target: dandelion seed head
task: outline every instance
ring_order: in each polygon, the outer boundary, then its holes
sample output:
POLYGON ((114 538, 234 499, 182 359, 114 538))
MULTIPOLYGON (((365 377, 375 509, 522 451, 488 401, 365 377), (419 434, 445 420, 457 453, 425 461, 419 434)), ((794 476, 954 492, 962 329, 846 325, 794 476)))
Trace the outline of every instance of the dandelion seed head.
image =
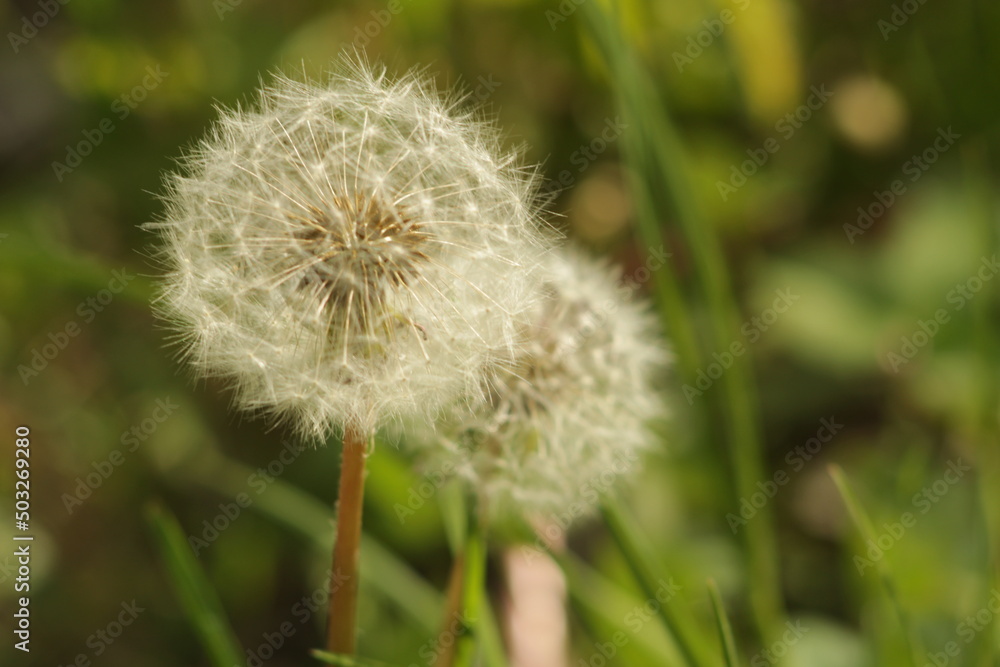
POLYGON ((477 490, 494 521, 516 516, 579 518, 593 511, 600 496, 639 468, 639 456, 656 441, 650 423, 665 416, 665 407, 655 387, 655 379, 667 369, 669 356, 657 332, 654 319, 643 303, 626 297, 631 288, 622 282, 619 272, 573 248, 548 256, 542 298, 534 305, 529 323, 522 333, 524 343, 507 363, 495 364, 484 390, 485 400, 475 405, 455 404, 435 430, 416 431, 408 440, 429 470, 453 470, 477 490))
POLYGON ((517 167, 517 157, 501 149, 495 128, 460 109, 457 100, 440 96, 416 73, 392 80, 383 68, 345 59, 323 83, 297 81, 280 75, 262 88, 254 105, 225 110, 204 140, 183 161, 180 173, 169 176, 164 219, 150 225, 163 235, 161 256, 167 269, 158 309, 178 330, 186 356, 199 372, 231 379, 239 407, 284 416, 305 434, 322 437, 347 424, 369 431, 400 417, 427 419, 456 396, 481 393, 478 371, 496 354, 513 353, 521 323, 533 305, 540 262, 549 241, 538 216, 534 175, 517 167))

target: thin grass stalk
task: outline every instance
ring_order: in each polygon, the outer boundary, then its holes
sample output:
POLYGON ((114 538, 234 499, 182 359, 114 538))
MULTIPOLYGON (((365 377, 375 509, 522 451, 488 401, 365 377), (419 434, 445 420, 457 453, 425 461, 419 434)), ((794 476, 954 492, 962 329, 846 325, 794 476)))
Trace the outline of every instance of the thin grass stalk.
MULTIPOLYGON (((376 540, 362 533, 361 548, 365 552, 366 570, 376 575, 367 579, 368 585, 427 632, 434 632, 437 628, 436 619, 442 605, 441 593, 392 552, 376 540)), ((251 509, 287 528, 302 538, 318 559, 329 560, 333 541, 329 531, 330 509, 310 494, 280 478, 274 478, 266 493, 259 496, 251 509)), ((220 455, 215 448, 207 448, 185 470, 184 478, 214 492, 233 498, 245 491, 245 481, 254 472, 252 468, 238 461, 220 455)))
MULTIPOLYGON (((716 350, 726 350, 736 339, 739 318, 723 254, 718 241, 698 210, 686 174, 681 143, 666 109, 652 92, 655 88, 642 71, 622 39, 618 21, 596 3, 587 3, 581 7, 592 33, 603 50, 614 78, 623 114, 633 136, 641 138, 642 151, 649 151, 643 187, 663 191, 692 252, 698 282, 705 296, 711 345, 716 350)), ((757 482, 764 478, 755 389, 748 354, 737 358, 720 380, 722 395, 717 398, 732 459, 738 495, 747 497, 755 491, 757 482)), ((762 509, 744 531, 749 567, 750 597, 758 630, 764 643, 781 625, 782 613, 781 592, 773 514, 769 506, 762 509)))
POLYGON ((482 609, 489 603, 485 599, 486 560, 487 552, 483 527, 474 508, 470 513, 470 522, 467 533, 463 557, 464 563, 464 571, 462 581, 462 596, 461 613, 458 619, 461 625, 460 633, 455 642, 456 646, 455 667, 473 667, 479 645, 479 624, 482 614, 482 609))
POLYGON ((689 614, 681 612, 675 599, 659 600, 658 591, 664 581, 670 581, 670 576, 657 566, 652 547, 644 540, 632 521, 625 513, 615 499, 608 497, 602 504, 602 513, 612 535, 633 575, 647 598, 659 601, 659 616, 667 632, 676 644, 686 663, 694 667, 714 664, 706 641, 700 635, 699 630, 689 614))
MULTIPOLYGON (((642 604, 641 600, 630 591, 626 591, 597 571, 571 551, 549 552, 562 569, 567 580, 570 603, 577 622, 582 628, 582 633, 591 640, 590 645, 595 645, 604 634, 601 628, 605 626, 613 631, 622 626, 622 615, 642 604), (621 614, 615 614, 614 609, 620 610, 621 614)), ((680 653, 674 640, 666 633, 662 641, 653 633, 640 632, 634 636, 635 648, 643 653, 646 661, 641 664, 660 665, 667 667, 675 667, 684 664, 684 658, 680 653)))
MULTIPOLYGON (((909 660, 913 667, 922 667, 926 653, 924 649, 908 612, 900 600, 896 583, 886 558, 882 557, 874 564, 888 604, 896 614, 907 649, 909 660)), ((877 538, 873 523, 851 488, 840 465, 829 465, 829 472, 839 492, 851 518, 863 542, 868 543, 875 543, 877 538)))
POLYGON ((726 667, 739 667, 739 661, 735 641, 732 630, 718 586, 714 580, 708 579, 708 587, 715 616, 726 667))
POLYGON ((226 616, 218 596, 191 551, 180 525, 172 514, 158 505, 150 505, 146 510, 146 519, 169 573, 171 580, 182 605, 209 658, 211 664, 215 667, 230 667, 243 663, 243 650, 226 616))
POLYGON ((481 616, 478 625, 481 654, 486 667, 508 667, 508 661, 504 651, 503 641, 496 618, 489 603, 481 607, 481 616))

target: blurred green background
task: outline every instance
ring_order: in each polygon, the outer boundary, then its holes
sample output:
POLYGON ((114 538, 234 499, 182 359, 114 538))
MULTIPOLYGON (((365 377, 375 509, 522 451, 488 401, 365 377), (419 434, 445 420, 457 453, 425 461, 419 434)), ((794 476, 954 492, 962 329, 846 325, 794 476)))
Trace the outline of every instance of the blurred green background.
MULTIPOLYGON (((695 360, 678 339, 678 373, 664 380, 674 408, 665 441, 621 499, 686 597, 684 610, 713 637, 706 578, 718 581, 745 665, 772 664, 755 626, 755 586, 763 586, 742 537, 775 529, 769 558, 786 614, 809 630, 779 650, 786 664, 839 667, 916 664, 1000 664, 994 615, 1000 508, 998 445, 997 180, 1000 8, 989 2, 710 0, 617 2, 624 39, 614 48, 602 39, 600 0, 411 0, 332 2, 233 0, 127 3, 116 0, 39 0, 0 4, 6 44, 0 67, 0 144, 3 195, 0 204, 0 430, 6 454, 0 461, 1 507, 12 507, 14 428, 32 428, 32 650, 29 661, 4 640, 2 664, 69 665, 82 656, 96 665, 210 665, 173 588, 142 510, 154 501, 175 512, 185 533, 206 540, 198 555, 242 644, 254 651, 287 620, 296 627, 267 665, 310 665, 307 650, 323 644, 325 606, 302 602, 322 590, 331 539, 328 508, 336 494, 337 446, 296 452, 292 435, 231 412, 225 386, 190 379, 149 310, 156 271, 141 224, 158 216, 162 172, 210 126, 215 106, 245 101, 269 70, 318 74, 342 50, 357 48, 399 72, 423 65, 443 89, 461 85, 551 182, 553 221, 570 237, 622 264, 640 282, 645 247, 662 235, 684 318, 665 319, 668 338, 688 337, 701 351, 695 360), (698 259, 706 237, 723 254, 725 286, 736 296, 729 337, 714 335, 712 293, 698 259), (841 465, 885 550, 872 552, 854 527, 828 470, 841 465), (744 527, 733 521, 756 490, 771 496, 744 527), (136 618, 111 642, 100 636, 134 600, 136 618), (718 422, 761 444, 736 456, 718 422), (740 376, 724 369, 729 340, 743 345, 740 376), (788 309, 773 310, 777 292, 790 295, 788 309), (679 221, 697 219, 702 241, 679 221), (895 536, 906 512, 914 521, 895 536), (749 417, 730 421, 744 403, 749 417)), ((396 511, 422 483, 400 452, 386 444, 371 458, 365 512, 360 652, 392 664, 428 664, 421 651, 436 633, 451 557, 436 497, 401 522, 396 511)), ((628 613, 644 599, 601 520, 572 531, 568 547, 579 567, 570 584, 571 665, 669 665, 668 641, 657 622, 630 629, 628 613), (599 649, 619 631, 627 638, 608 660, 599 649)), ((0 601, 13 610, 13 548, 0 549, 0 601)), ((495 599, 502 600, 503 576, 496 557, 489 572, 495 599)), ((661 275, 643 285, 662 304, 661 275)))

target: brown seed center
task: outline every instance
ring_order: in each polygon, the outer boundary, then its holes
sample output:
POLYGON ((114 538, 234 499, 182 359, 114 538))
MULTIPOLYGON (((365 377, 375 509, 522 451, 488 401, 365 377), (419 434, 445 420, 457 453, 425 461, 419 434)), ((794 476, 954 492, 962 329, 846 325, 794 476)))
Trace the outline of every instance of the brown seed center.
POLYGON ((310 207, 309 214, 295 219, 299 226, 293 233, 298 252, 301 272, 300 286, 316 293, 322 308, 350 307, 360 314, 377 312, 387 290, 407 285, 416 278, 423 263, 429 260, 425 252, 429 237, 420 222, 409 216, 406 210, 396 205, 387 205, 377 196, 357 193, 351 196, 335 196, 326 208, 310 207))

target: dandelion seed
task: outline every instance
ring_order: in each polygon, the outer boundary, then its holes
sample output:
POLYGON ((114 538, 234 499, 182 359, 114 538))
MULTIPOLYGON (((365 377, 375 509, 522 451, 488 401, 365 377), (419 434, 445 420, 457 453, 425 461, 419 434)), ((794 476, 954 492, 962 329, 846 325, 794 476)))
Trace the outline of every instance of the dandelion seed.
POLYGON ((534 306, 531 323, 523 333, 524 343, 510 363, 496 366, 486 389, 487 399, 473 408, 456 403, 442 420, 438 431, 416 431, 410 440, 430 469, 449 469, 470 482, 494 521, 525 515, 565 524, 594 510, 600 495, 610 490, 619 478, 637 470, 639 456, 654 441, 649 422, 664 415, 664 405, 654 389, 654 379, 667 368, 668 354, 656 334, 655 320, 643 304, 623 298, 619 273, 573 249, 548 256, 544 298, 534 306))
POLYGON ((533 202, 534 178, 498 147, 495 131, 456 108, 457 101, 440 98, 415 74, 391 81, 384 71, 354 62, 344 65, 323 84, 301 83, 279 76, 261 92, 257 106, 225 111, 209 135, 183 162, 183 173, 170 177, 165 219, 153 225, 165 236, 162 256, 169 270, 158 308, 179 329, 186 355, 200 372, 231 379, 239 407, 283 416, 305 434, 321 438, 348 424, 366 433, 400 416, 428 419, 442 404, 481 385, 475 371, 499 351, 513 351, 519 319, 531 308, 538 264, 546 243, 533 202))
POLYGON ((438 409, 462 395, 474 397, 482 391, 481 371, 496 354, 513 354, 521 321, 532 308, 540 262, 547 244, 533 203, 535 188, 533 174, 516 168, 515 157, 499 149, 495 131, 436 94, 415 74, 391 81, 383 70, 347 61, 324 84, 303 83, 279 76, 263 90, 255 108, 224 111, 208 137, 185 159, 183 173, 170 177, 164 220, 153 225, 166 237, 161 256, 169 269, 158 309, 178 328, 186 355, 200 372, 231 379, 239 407, 282 416, 304 434, 318 439, 342 429, 343 445, 333 569, 338 585, 331 585, 328 648, 336 653, 354 653, 357 581, 366 442, 376 429, 400 417, 429 420, 438 409))

